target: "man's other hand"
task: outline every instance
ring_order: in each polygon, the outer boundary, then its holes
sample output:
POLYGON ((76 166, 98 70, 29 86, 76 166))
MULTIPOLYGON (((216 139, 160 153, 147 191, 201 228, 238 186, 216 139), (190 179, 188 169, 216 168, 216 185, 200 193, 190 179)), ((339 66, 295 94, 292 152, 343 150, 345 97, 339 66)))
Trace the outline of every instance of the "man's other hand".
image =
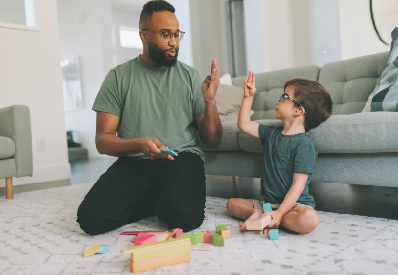
POLYGON ((168 147, 165 147, 157 138, 151 137, 146 137, 148 138, 143 138, 140 142, 140 148, 143 153, 150 159, 152 160, 160 158, 165 159, 173 160, 175 159, 171 156, 163 153, 159 150, 159 148, 164 149, 168 149, 168 147))

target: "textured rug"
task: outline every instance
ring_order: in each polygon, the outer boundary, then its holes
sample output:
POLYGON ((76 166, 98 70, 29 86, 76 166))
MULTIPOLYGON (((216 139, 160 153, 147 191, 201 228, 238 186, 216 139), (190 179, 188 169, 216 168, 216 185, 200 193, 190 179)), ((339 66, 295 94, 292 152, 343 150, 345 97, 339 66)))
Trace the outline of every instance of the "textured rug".
MULTIPOLYGON (((319 212, 321 219, 319 226, 311 233, 304 235, 296 234, 280 229, 279 240, 271 241, 266 236, 250 233, 243 234, 238 231, 242 221, 230 216, 226 211, 226 199, 208 197, 206 211, 209 220, 205 221, 201 227, 191 233, 202 231, 214 231, 217 224, 226 224, 231 231, 231 238, 225 241, 225 247, 214 247, 212 251, 192 251, 190 262, 149 271, 140 274, 361 274, 398 274, 398 221, 358 216, 319 212)), ((131 274, 129 268, 129 255, 122 254, 120 250, 131 246, 132 236, 120 235, 120 232, 131 230, 154 230, 167 229, 166 225, 154 217, 148 218, 134 224, 127 225, 117 230, 96 236, 89 236, 83 233, 76 222, 76 209, 92 184, 77 185, 17 194, 13 200, 0 199, 0 274, 131 274), (97 244, 110 245, 108 252, 84 258, 81 252, 97 244)))

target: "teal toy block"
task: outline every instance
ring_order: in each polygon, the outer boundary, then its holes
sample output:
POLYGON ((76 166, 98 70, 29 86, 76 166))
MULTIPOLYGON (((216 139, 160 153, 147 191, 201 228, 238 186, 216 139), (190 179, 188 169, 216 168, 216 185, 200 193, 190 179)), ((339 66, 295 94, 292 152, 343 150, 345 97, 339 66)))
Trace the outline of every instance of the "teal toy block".
POLYGON ((270 240, 278 240, 278 229, 270 229, 269 232, 269 236, 270 240))
POLYGON ((199 243, 199 235, 197 234, 182 234, 178 237, 180 238, 184 238, 185 237, 190 238, 192 246, 193 245, 195 245, 199 243))
POLYGON ((216 233, 219 234, 220 234, 220 231, 218 230, 226 228, 226 225, 222 224, 218 225, 217 225, 216 229, 216 233))
POLYGON ((101 245, 101 250, 97 252, 97 254, 101 254, 107 252, 109 248, 109 245, 101 245))
POLYGON ((224 246, 224 239, 220 234, 216 233, 215 233, 211 235, 211 244, 215 246, 224 246))
POLYGON ((263 204, 263 210, 264 212, 271 211, 272 211, 272 208, 270 203, 265 203, 267 204, 263 204))

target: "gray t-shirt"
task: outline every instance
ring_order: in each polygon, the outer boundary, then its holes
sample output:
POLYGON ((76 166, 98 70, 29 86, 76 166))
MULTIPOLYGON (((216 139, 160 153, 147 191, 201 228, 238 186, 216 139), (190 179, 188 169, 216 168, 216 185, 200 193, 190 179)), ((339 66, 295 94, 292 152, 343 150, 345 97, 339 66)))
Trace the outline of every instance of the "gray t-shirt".
MULTIPOLYGON (((204 153, 198 145, 199 137, 195 119, 203 114, 205 110, 205 105, 201 87, 204 78, 199 71, 181 62, 177 61, 176 65, 171 67, 152 67, 145 64, 140 56, 116 67, 109 72, 102 84, 93 106, 92 110, 110 113, 120 117, 120 123, 117 130, 117 135, 125 139, 149 137, 155 137, 163 144, 176 152, 188 151, 199 155, 204 161, 204 153)), ((147 158, 143 152, 129 155, 138 158, 147 158)))
POLYGON ((315 168, 318 152, 315 144, 307 132, 294 135, 282 135, 283 127, 277 127, 262 125, 260 123, 258 131, 261 144, 264 145, 264 161, 261 178, 261 196, 267 201, 271 203, 281 203, 292 185, 294 172, 310 173, 304 189, 297 202, 315 207, 315 203, 314 198, 310 195, 308 186, 315 168))

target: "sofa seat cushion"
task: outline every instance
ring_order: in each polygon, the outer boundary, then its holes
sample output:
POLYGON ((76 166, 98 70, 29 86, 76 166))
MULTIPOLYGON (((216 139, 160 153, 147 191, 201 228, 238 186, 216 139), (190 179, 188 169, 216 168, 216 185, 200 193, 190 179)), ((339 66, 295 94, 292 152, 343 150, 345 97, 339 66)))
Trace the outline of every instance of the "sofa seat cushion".
POLYGON ((10 158, 15 155, 15 144, 13 140, 7 137, 2 137, 1 135, 0 140, 0 159, 5 159, 10 158))
POLYGON ((206 145, 201 141, 199 143, 203 151, 239 151, 241 150, 239 144, 239 139, 238 135, 239 131, 236 120, 232 122, 224 122, 222 123, 223 127, 223 133, 220 145, 216 148, 212 149, 206 145))
MULTIPOLYGON (((318 127, 309 131, 310 134, 318 149, 319 153, 371 153, 398 152, 398 113, 394 112, 366 112, 348 115, 333 115, 325 122, 318 127)), ((243 151, 259 153, 264 151, 259 139, 250 136, 240 131, 239 136, 239 143, 243 151)), ((281 120, 259 120, 258 123, 266 125, 277 126, 284 126, 281 120)))

